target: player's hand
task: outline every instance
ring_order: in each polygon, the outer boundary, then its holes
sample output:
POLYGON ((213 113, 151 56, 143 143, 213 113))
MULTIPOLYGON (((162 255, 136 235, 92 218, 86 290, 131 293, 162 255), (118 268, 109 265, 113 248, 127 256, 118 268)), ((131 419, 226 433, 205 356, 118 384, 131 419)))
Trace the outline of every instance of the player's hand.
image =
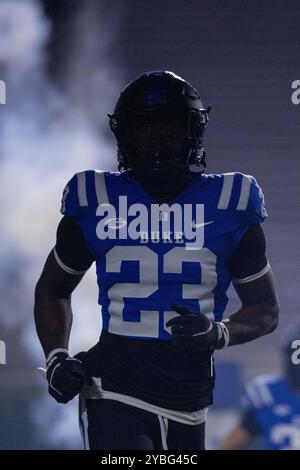
POLYGON ((57 402, 62 403, 66 403, 74 398, 80 391, 84 384, 89 383, 91 379, 87 375, 80 360, 75 357, 70 357, 66 350, 53 350, 48 356, 46 360, 46 377, 49 385, 48 390, 51 396, 54 397, 57 402))
POLYGON ((174 317, 166 323, 166 327, 171 327, 171 333, 173 337, 172 341, 174 346, 199 351, 220 349, 227 345, 229 340, 229 333, 224 323, 214 322, 208 319, 206 315, 192 311, 192 310, 186 307, 175 304, 171 305, 175 312, 179 313, 179 316, 174 317))

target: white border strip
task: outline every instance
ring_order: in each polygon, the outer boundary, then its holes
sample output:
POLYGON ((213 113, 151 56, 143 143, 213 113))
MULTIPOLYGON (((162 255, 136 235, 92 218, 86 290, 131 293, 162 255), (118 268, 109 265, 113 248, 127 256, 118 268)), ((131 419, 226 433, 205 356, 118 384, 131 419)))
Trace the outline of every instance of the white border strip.
POLYGON ((264 268, 259 272, 250 276, 240 279, 232 279, 232 282, 235 284, 244 284, 255 280, 261 277, 269 271, 271 267, 270 266, 269 261, 264 268))
POLYGON ((234 179, 234 173, 225 173, 223 176, 223 183, 221 192, 217 208, 219 209, 223 209, 223 210, 228 208, 232 192, 232 190, 234 179))
POLYGON ((237 206, 237 210, 246 210, 248 205, 250 194, 251 185, 253 180, 252 180, 251 176, 245 175, 243 175, 241 190, 239 201, 237 206))
POLYGON ((103 204, 109 204, 109 200, 106 187, 105 178, 105 172, 95 170, 95 186, 96 194, 98 205, 103 204))
POLYGON ((86 189, 86 176, 85 172, 80 172, 82 173, 77 173, 77 188, 79 204, 80 206, 84 206, 84 207, 88 206, 88 203, 86 189))
POLYGON ((61 269, 62 269, 69 274, 75 275, 79 275, 83 274, 87 272, 87 270, 81 271, 77 271, 71 268, 70 268, 63 263, 59 257, 57 253, 55 247, 53 250, 54 256, 57 262, 61 269))

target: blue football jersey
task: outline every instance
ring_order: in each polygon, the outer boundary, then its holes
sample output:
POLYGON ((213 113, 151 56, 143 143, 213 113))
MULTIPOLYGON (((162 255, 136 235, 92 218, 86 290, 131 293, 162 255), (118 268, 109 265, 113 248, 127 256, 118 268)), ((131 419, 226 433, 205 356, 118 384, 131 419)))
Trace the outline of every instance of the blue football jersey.
POLYGON ((277 376, 263 375, 255 378, 248 383, 243 401, 246 412, 251 412, 259 428, 263 443, 263 448, 267 450, 300 450, 300 395, 295 392, 288 384, 284 378, 277 376))
POLYGON ((83 231, 88 248, 95 255, 99 296, 99 303, 102 307, 103 329, 111 333, 137 339, 156 339, 169 340, 171 336, 165 325, 168 320, 176 315, 170 306, 174 303, 185 305, 217 321, 221 320, 228 300, 226 292, 231 281, 228 270, 228 262, 234 250, 249 226, 262 222, 266 217, 263 193, 254 178, 240 173, 208 174, 199 176, 177 197, 167 204, 158 204, 144 190, 141 185, 125 173, 88 170, 74 175, 65 188, 62 201, 62 214, 73 218, 83 231))

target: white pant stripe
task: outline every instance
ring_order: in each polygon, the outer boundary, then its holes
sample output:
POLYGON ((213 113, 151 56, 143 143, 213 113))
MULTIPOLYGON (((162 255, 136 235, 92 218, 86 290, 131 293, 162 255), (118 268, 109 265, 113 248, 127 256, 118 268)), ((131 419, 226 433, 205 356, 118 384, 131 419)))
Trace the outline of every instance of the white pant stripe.
POLYGON ((163 450, 168 450, 167 440, 168 426, 168 419, 159 415, 158 414, 158 418, 160 426, 162 442, 162 446, 163 450))
POLYGON ((79 417, 81 424, 80 428, 83 441, 85 450, 90 450, 89 440, 88 433, 88 420, 87 415, 86 400, 80 397, 79 402, 79 417))

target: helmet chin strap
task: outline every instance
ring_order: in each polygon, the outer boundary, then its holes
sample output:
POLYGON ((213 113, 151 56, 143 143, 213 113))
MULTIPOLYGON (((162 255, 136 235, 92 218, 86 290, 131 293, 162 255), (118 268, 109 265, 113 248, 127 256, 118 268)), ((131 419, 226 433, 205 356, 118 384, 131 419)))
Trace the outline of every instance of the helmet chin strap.
POLYGON ((189 171, 193 173, 203 173, 205 170, 207 165, 205 159, 206 153, 201 144, 201 148, 198 155, 196 157, 193 162, 189 167, 189 171))
POLYGON ((147 152, 145 148, 143 153, 139 155, 135 154, 131 162, 132 175, 141 185, 157 202, 161 203, 170 201, 180 194, 190 183, 205 171, 206 164, 205 159, 205 152, 202 147, 194 150, 194 158, 191 151, 190 156, 185 159, 180 157, 179 154, 173 156, 170 150, 167 156, 159 152, 147 152))

